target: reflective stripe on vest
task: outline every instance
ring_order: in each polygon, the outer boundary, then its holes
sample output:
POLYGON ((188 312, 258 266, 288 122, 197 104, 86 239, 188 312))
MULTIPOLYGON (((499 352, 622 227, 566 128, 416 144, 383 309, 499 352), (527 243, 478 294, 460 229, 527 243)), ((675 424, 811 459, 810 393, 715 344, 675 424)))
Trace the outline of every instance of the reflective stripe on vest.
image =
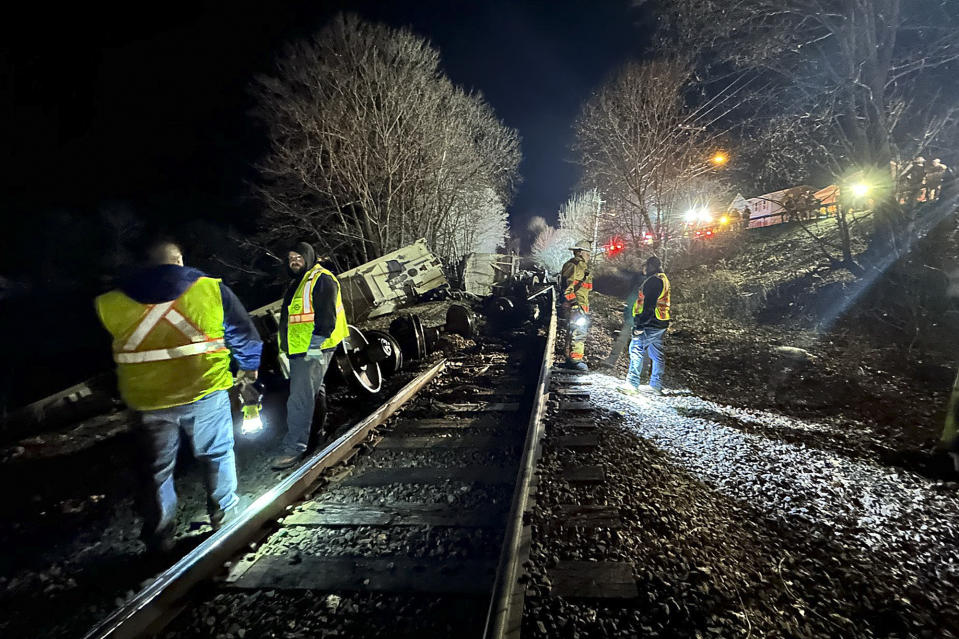
POLYGON ((315 315, 315 310, 312 306, 313 289, 320 275, 329 275, 336 285, 335 309, 336 317, 333 332, 321 345, 323 350, 334 348, 349 335, 349 331, 339 283, 333 273, 317 264, 307 272, 295 291, 288 310, 287 343, 288 354, 292 355, 306 352, 313 335, 315 315))
POLYGON ((225 349, 226 345, 224 339, 215 339, 209 341, 164 349, 158 349, 129 353, 115 353, 114 360, 118 363, 124 363, 128 364, 159 361, 191 356, 203 353, 225 349))
MULTIPOLYGON (((658 298, 655 310, 655 318, 662 321, 667 321, 671 319, 670 314, 670 284, 668 279, 664 273, 658 273, 649 277, 657 277, 663 282, 663 289, 658 298)), ((644 306, 645 298, 643 291, 647 278, 641 286, 638 293, 637 300, 633 308, 633 317, 637 316, 641 314, 644 306)))
POLYGON ((159 361, 191 356, 226 348, 225 341, 221 338, 210 337, 197 328, 173 307, 175 300, 163 303, 146 305, 148 310, 122 347, 122 351, 114 351, 114 360, 118 363, 135 363, 159 361), (135 351, 163 319, 167 321, 192 343, 187 345, 142 351, 135 351))
POLYGON ((155 410, 192 403, 215 391, 232 388, 233 380, 230 370, 230 353, 225 342, 224 311, 219 279, 200 277, 175 300, 156 304, 139 303, 117 289, 96 298, 97 312, 102 322, 113 337, 113 355, 116 365, 120 393, 126 403, 135 410, 155 410))

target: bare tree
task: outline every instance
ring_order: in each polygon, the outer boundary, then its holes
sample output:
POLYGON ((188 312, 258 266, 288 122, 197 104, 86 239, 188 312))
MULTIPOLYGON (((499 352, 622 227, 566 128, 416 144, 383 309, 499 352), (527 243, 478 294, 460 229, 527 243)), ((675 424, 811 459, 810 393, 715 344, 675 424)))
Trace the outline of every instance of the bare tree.
POLYGON ((617 212, 616 226, 626 233, 631 244, 638 245, 650 232, 657 246, 661 243, 670 222, 676 219, 683 189, 693 180, 714 168, 708 161, 708 150, 716 141, 716 135, 706 130, 712 109, 694 110, 686 107, 683 92, 690 80, 689 67, 678 61, 654 61, 645 63, 629 63, 602 86, 584 106, 577 121, 575 149, 579 154, 584 173, 584 183, 597 189, 617 212))
POLYGON ((847 0, 661 0, 673 18, 672 30, 685 50, 701 52, 699 79, 708 93, 711 80, 724 78, 731 68, 751 75, 753 81, 748 111, 739 114, 746 136, 758 133, 749 122, 776 123, 766 129, 806 150, 802 159, 830 172, 837 180, 848 179, 849 172, 868 172, 886 177, 875 194, 878 237, 898 249, 897 237, 907 228, 912 211, 900 207, 892 194, 894 177, 889 174, 890 162, 901 167, 916 155, 953 145, 959 106, 959 92, 953 82, 959 61, 959 2, 951 0, 847 0))
POLYGON ((597 215, 601 213, 600 196, 597 190, 595 188, 573 193, 560 209, 558 217, 560 228, 569 232, 578 241, 592 241, 594 225, 597 221, 597 215))
POLYGON ((492 197, 503 205, 509 201, 518 178, 519 142, 515 131, 504 126, 481 97, 456 88, 441 71, 439 53, 422 38, 406 30, 367 23, 355 17, 339 15, 314 38, 290 45, 277 63, 274 75, 257 78, 254 91, 259 103, 255 113, 266 126, 271 148, 258 167, 262 178, 255 188, 266 207, 263 221, 264 233, 270 241, 306 235, 342 268, 372 259, 423 236, 437 251, 469 252, 467 227, 488 224, 480 216, 489 215, 502 222, 502 211, 488 205, 492 197))
POLYGON ((440 234, 433 249, 449 259, 457 261, 472 252, 483 253, 494 253, 500 247, 506 245, 509 232, 508 215, 502 202, 493 189, 489 188, 482 192, 467 194, 455 204, 447 221, 440 229, 440 234))
POLYGON ((555 274, 559 273, 563 265, 572 255, 568 250, 577 241, 569 230, 561 228, 557 229, 547 225, 540 230, 533 243, 531 254, 534 260, 547 268, 548 272, 555 274))

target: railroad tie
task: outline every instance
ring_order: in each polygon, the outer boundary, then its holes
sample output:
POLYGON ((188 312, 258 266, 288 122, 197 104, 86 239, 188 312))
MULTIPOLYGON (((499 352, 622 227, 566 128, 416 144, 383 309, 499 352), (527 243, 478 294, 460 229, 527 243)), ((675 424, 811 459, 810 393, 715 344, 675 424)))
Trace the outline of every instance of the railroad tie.
POLYGON ((411 503, 403 502, 384 504, 351 504, 316 502, 309 504, 303 509, 284 518, 283 525, 289 526, 343 527, 360 526, 380 527, 397 526, 419 526, 477 528, 499 526, 506 515, 505 506, 486 506, 465 510, 442 503, 411 503))
POLYGON ((580 417, 578 418, 570 418, 563 421, 562 425, 572 428, 578 431, 598 431, 598 424, 592 420, 588 420, 580 417))
POLYGON ((559 407, 560 411, 569 412, 590 412, 594 410, 594 403, 587 401, 561 401, 559 407))
POLYGON ((563 399, 573 401, 588 401, 590 397, 589 388, 577 387, 573 388, 569 387, 559 387, 552 391, 558 396, 563 399))
POLYGON ((264 555, 258 559, 229 586, 238 589, 271 589, 334 592, 350 591, 359 592, 431 593, 475 595, 489 595, 496 571, 496 561, 472 560, 454 561, 438 559, 416 559, 405 557, 387 557, 379 558, 264 555))
POLYGON ((446 468, 424 467, 376 468, 363 471, 345 480, 341 485, 348 486, 382 486, 392 484, 432 484, 448 481, 485 484, 509 484, 515 481, 516 473, 514 468, 505 467, 472 465, 446 468))
POLYGON ((556 522, 559 527, 604 528, 620 528, 622 525, 619 508, 601 505, 579 505, 565 504, 559 506, 559 513, 560 521, 556 522))
POLYGON ((632 564, 620 562, 561 561, 556 566, 547 570, 547 575, 550 581, 550 596, 572 599, 632 599, 640 596, 633 574, 632 564))
POLYGON ((412 419, 409 418, 399 421, 393 433, 409 431, 453 430, 477 427, 483 426, 482 418, 474 417, 466 418, 434 418, 412 419))
POLYGON ((594 449, 599 446, 599 435, 595 432, 579 435, 568 435, 555 438, 555 446, 559 448, 575 449, 581 451, 586 451, 594 449))
POLYGON ((605 482, 606 478, 605 472, 602 466, 594 465, 589 465, 585 466, 577 466, 564 469, 562 474, 562 478, 571 484, 596 484, 605 482))
POLYGON ((436 448, 441 449, 501 449, 513 443, 500 435, 478 434, 466 434, 453 436, 414 436, 392 435, 383 438, 377 445, 373 452, 374 457, 380 451, 392 450, 436 448))
POLYGON ((461 403, 448 403, 436 401, 433 403, 438 409, 453 413, 466 412, 515 412, 519 410, 521 404, 514 402, 483 402, 461 403))

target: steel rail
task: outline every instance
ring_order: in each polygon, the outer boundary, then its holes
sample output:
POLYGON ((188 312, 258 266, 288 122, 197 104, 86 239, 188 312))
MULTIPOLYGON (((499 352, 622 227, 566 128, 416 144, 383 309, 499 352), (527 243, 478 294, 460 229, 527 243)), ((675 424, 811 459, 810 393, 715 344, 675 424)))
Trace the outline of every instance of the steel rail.
POLYGON ((226 562, 250 543, 265 534, 264 526, 282 515, 287 507, 298 500, 312 487, 323 471, 347 458, 372 429, 381 424, 447 367, 447 360, 443 359, 410 382, 383 404, 341 436, 313 456, 294 472, 253 503, 236 519, 204 541, 92 630, 85 635, 85 639, 127 639, 158 631, 179 612, 192 588, 216 574, 226 562))
POLYGON ((526 533, 525 515, 530 505, 530 488, 540 454, 544 425, 543 416, 548 395, 547 391, 555 346, 557 329, 556 300, 555 288, 550 287, 550 314, 544 351, 516 482, 505 535, 484 630, 484 639, 501 639, 509 635, 518 637, 523 605, 523 591, 519 590, 522 565, 528 553, 528 548, 524 548, 526 533))

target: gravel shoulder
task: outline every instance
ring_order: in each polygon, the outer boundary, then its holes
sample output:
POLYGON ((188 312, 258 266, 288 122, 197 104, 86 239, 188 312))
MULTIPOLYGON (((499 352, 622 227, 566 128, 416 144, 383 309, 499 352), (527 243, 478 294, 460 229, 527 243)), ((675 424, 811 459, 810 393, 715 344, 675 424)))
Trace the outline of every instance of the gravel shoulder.
MULTIPOLYGON (((531 577, 524 618, 524 632, 541 637, 645 636, 787 637, 959 637, 959 617, 953 604, 959 594, 959 500, 954 486, 880 463, 863 455, 842 424, 792 418, 779 413, 737 408, 696 397, 690 391, 673 391, 667 397, 630 398, 616 391, 620 379, 591 373, 590 393, 602 445, 589 454, 548 446, 539 466, 542 473, 534 516, 531 577), (571 559, 629 562, 639 589, 639 599, 613 604, 549 596, 550 570, 557 562, 571 559), (581 529, 562 526, 556 519, 561 504, 598 504, 620 509, 622 528, 581 529), (563 467, 596 463, 605 469, 606 481, 596 486, 571 486, 560 477, 563 467), (805 438, 827 445, 805 445, 805 438)), ((554 408, 547 420, 548 438, 572 433, 572 426, 554 408)))

